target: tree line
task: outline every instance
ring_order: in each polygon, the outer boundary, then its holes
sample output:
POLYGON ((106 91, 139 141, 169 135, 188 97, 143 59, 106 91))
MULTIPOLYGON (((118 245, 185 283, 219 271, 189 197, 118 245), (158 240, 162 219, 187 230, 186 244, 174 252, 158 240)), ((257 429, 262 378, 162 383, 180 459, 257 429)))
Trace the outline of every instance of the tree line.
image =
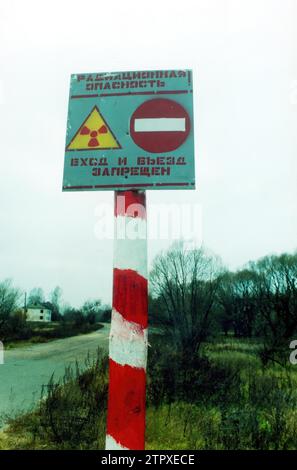
MULTIPOLYGON (((149 309, 150 323, 156 325, 170 336, 175 347, 186 356, 200 353, 202 344, 220 335, 231 335, 238 338, 259 338, 263 346, 260 351, 263 363, 270 361, 282 362, 287 355, 290 340, 297 338, 297 253, 265 256, 261 259, 247 263, 243 268, 233 272, 225 268, 220 258, 205 248, 188 249, 183 243, 179 242, 155 258, 150 274, 150 286, 149 309)), ((98 322, 110 321, 111 309, 99 300, 88 300, 79 309, 66 305, 62 305, 62 291, 59 286, 54 289, 46 301, 42 288, 31 289, 26 304, 41 304, 52 311, 52 321, 71 322, 78 326, 85 323, 94 324, 98 322)), ((24 313, 22 309, 24 294, 14 286, 11 280, 5 280, 0 283, 0 340, 6 337, 9 333, 18 329, 24 324, 24 313)))
POLYGON ((260 352, 263 363, 270 361, 283 363, 288 357, 289 341, 297 338, 297 252, 292 254, 270 255, 249 263, 234 273, 226 269, 219 258, 209 251, 203 248, 188 250, 181 242, 155 258, 150 277, 150 307, 149 312, 151 321, 158 323, 165 332, 172 337, 177 349, 187 356, 199 353, 203 343, 217 335, 232 335, 238 338, 248 338, 257 337, 263 343, 260 352))
POLYGON ((62 289, 58 286, 51 291, 47 300, 42 288, 38 287, 34 288, 30 291, 28 296, 13 284, 10 278, 0 282, 0 340, 5 341, 12 339, 26 339, 30 337, 32 333, 27 321, 26 314, 26 308, 37 306, 41 306, 50 310, 52 314, 51 318, 53 322, 57 322, 63 326, 65 331, 65 324, 70 324, 74 326, 75 331, 87 325, 94 325, 99 322, 103 322, 110 321, 111 311, 110 307, 102 303, 101 299, 89 300, 85 301, 80 308, 75 308, 68 304, 63 304, 62 299, 62 289))

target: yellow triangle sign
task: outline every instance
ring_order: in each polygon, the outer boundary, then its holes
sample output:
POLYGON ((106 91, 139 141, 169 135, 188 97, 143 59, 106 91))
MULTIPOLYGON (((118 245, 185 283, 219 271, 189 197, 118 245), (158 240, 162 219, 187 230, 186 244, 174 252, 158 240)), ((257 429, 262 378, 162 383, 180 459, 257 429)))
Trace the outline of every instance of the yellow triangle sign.
POLYGON ((66 150, 93 150, 116 149, 121 148, 121 146, 102 116, 97 106, 95 106, 82 124, 66 148, 66 150))

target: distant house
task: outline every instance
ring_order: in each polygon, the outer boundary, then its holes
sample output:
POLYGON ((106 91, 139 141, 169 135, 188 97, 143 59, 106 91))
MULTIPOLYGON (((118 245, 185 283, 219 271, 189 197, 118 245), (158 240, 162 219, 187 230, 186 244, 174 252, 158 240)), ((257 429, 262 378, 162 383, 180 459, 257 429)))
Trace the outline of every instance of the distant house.
POLYGON ((40 303, 41 304, 33 303, 35 304, 31 304, 27 305, 24 309, 25 314, 26 312, 26 320, 29 321, 50 322, 52 314, 51 310, 46 307, 40 303))

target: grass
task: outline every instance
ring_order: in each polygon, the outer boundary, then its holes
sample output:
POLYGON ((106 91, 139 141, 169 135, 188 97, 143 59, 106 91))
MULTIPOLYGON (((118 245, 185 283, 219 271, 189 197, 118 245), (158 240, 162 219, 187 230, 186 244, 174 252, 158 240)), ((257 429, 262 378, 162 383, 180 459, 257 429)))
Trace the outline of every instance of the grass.
POLYGON ((245 450, 258 449, 272 450, 281 449, 297 449, 297 367, 290 365, 286 368, 275 365, 264 368, 257 353, 262 345, 258 340, 250 340, 223 338, 217 343, 209 343, 204 346, 204 353, 210 362, 206 369, 213 370, 213 378, 217 377, 217 380, 212 380, 212 375, 205 371, 202 364, 198 370, 198 378, 191 372, 192 386, 200 389, 197 396, 184 394, 183 399, 175 399, 166 403, 162 400, 159 406, 149 407, 147 415, 146 447, 152 450, 180 449, 207 450, 241 449, 245 450), (199 375, 205 383, 205 387, 201 386, 199 375), (208 389, 207 382, 213 385, 208 389), (217 387, 220 380, 222 387, 217 387), (220 374, 225 371, 225 375, 220 374))
POLYGON ((220 433, 221 416, 219 411, 215 408, 206 408, 183 402, 176 402, 170 405, 163 405, 157 409, 150 407, 147 413, 146 449, 151 450, 165 450, 169 449, 180 450, 209 449, 219 449, 224 447, 216 443, 220 433), (204 431, 208 429, 207 433, 204 431))
POLYGON ((240 352, 246 354, 256 354, 261 349, 262 345, 261 341, 257 339, 239 339, 234 337, 232 338, 220 338, 220 341, 212 343, 206 343, 204 349, 213 353, 223 351, 224 353, 229 351, 232 352, 240 352))
MULTIPOLYGON (((181 367, 178 354, 164 348, 151 337, 152 347, 148 367, 146 448, 151 450, 208 449, 297 449, 297 369, 292 366, 285 369, 278 366, 263 367, 257 354, 260 345, 258 341, 228 339, 220 339, 219 343, 210 343, 204 346, 205 357, 191 360, 188 371, 181 367)), ((34 412, 11 420, 6 431, 0 434, 0 449, 95 449, 104 448, 107 386, 108 381, 107 362, 104 352, 99 352, 96 363, 89 363, 86 372, 65 370, 64 381, 59 384, 52 382, 47 387, 48 398, 34 412)))

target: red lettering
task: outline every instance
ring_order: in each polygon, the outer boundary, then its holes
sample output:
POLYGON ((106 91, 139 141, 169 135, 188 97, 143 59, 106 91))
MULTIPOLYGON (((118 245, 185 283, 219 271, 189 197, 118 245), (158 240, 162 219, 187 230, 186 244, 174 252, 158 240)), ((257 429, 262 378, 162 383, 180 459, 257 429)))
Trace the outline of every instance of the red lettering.
POLYGON ((119 166, 123 165, 127 165, 127 157, 119 157, 118 160, 118 164, 119 166))

